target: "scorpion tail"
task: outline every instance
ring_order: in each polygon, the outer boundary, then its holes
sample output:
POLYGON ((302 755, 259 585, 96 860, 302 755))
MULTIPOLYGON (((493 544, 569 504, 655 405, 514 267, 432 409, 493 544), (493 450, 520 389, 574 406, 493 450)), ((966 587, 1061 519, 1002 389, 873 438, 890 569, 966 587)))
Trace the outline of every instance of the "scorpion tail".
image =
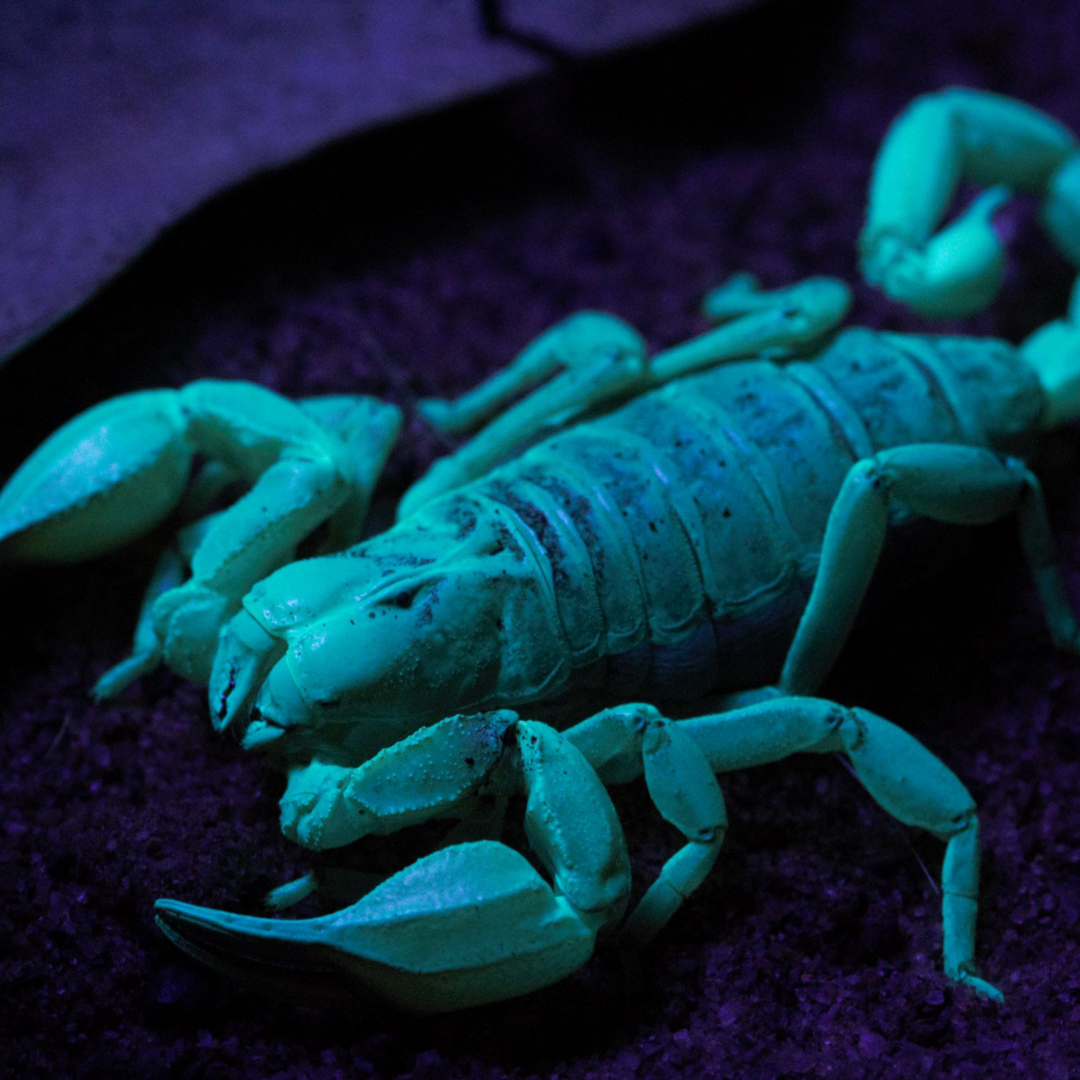
POLYGON ((557 895, 522 855, 496 842, 484 841, 447 847, 405 868, 349 907, 326 916, 297 920, 244 916, 165 899, 156 902, 157 924, 177 946, 227 976, 294 998, 298 988, 324 1000, 339 998, 346 990, 417 1013, 439 1013, 525 994, 562 979, 584 964, 592 952, 595 936, 565 899, 557 895))
POLYGON ((1020 352, 1035 369, 1046 396, 1047 403, 1040 421, 1042 428, 1051 428, 1080 416, 1080 277, 1074 285, 1066 315, 1039 328, 1020 345, 1020 352))
POLYGON ((993 226, 994 214, 1013 190, 1037 192, 1045 196, 1042 221, 1059 248, 1074 261, 1080 262, 1080 232, 1077 211, 1080 170, 1076 136, 1057 120, 1019 101, 982 91, 951 88, 917 98, 895 121, 885 138, 875 164, 865 227, 859 240, 864 278, 892 298, 929 317, 962 317, 983 309, 996 294, 1003 277, 1004 247, 993 226), (951 226, 937 231, 958 187, 963 180, 990 187, 951 226))

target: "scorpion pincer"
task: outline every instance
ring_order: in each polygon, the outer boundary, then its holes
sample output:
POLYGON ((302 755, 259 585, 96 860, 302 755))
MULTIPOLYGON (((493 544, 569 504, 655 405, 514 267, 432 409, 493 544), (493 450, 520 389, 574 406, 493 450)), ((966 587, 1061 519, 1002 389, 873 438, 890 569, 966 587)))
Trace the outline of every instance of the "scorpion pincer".
MULTIPOLYGON (((180 947, 224 971, 279 985, 339 983, 425 1013, 522 995, 580 968, 603 932, 639 947, 660 931, 715 863, 728 825, 717 775, 801 753, 844 753, 869 794, 894 817, 943 839, 944 968, 950 977, 993 999, 1001 994, 974 972, 979 836, 975 804, 959 779, 918 741, 882 717, 812 696, 838 656, 863 600, 888 535, 1015 516, 1055 646, 1077 653, 1079 632, 1058 571, 1039 483, 1024 461, 1040 432, 1080 415, 1080 304, 1017 347, 999 340, 836 330, 850 303, 844 284, 819 277, 773 292, 738 274, 704 300, 717 329, 651 356, 637 331, 609 314, 581 312, 539 337, 501 373, 455 403, 426 402, 427 418, 450 432, 486 426, 406 493, 396 526, 351 548, 290 563, 299 540, 327 518, 338 547, 356 536, 369 492, 397 428, 398 414, 360 398, 292 404, 246 384, 207 383, 154 398, 129 395, 76 418, 30 458, 0 496, 0 550, 9 557, 80 559, 146 530, 179 503, 194 451, 210 458, 182 506, 193 519, 150 587, 131 659, 103 677, 97 692, 114 693, 158 661, 208 681, 214 726, 270 750, 289 775, 281 806, 283 832, 312 849, 332 848, 443 815, 491 833, 510 796, 524 795, 526 833, 552 884, 519 853, 493 839, 450 842, 332 915, 298 920, 247 917, 162 899, 157 921, 180 947), (630 881, 626 842, 605 786, 638 778, 684 842, 625 920, 630 881), (242 475, 258 493, 209 518, 198 518, 220 477, 242 475), (142 498, 167 473, 167 497, 142 498)), ((983 92, 948 90, 919 99, 892 126, 876 164, 862 249, 865 275, 895 298, 934 315, 960 315, 989 303, 1000 283, 1003 253, 991 218, 1013 187, 1044 194, 1043 223, 1064 253, 1080 263, 1080 154, 1069 130, 1033 108, 983 92), (935 236, 960 180, 996 185, 935 236)), ((272 892, 271 906, 284 909, 316 887, 311 875, 272 892)))

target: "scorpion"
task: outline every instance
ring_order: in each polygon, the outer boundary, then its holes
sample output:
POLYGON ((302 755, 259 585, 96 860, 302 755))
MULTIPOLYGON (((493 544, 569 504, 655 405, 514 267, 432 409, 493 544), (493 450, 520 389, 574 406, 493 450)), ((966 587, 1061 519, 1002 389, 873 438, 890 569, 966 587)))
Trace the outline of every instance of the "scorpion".
MULTIPOLYGON (((156 567, 138 620, 132 655, 102 676, 92 692, 110 697, 159 663, 207 684, 213 725, 266 752, 288 774, 280 818, 285 836, 320 851, 441 817, 460 820, 440 847, 330 914, 304 919, 246 916, 164 899, 157 902, 158 925, 183 950, 224 972, 274 986, 339 984, 421 1014, 463 1008, 535 991, 581 968, 602 936, 637 950, 658 934, 716 863, 728 826, 719 775, 803 753, 840 753, 884 811, 943 840, 942 905, 944 973, 981 996, 1002 998, 975 970, 980 830, 974 801, 954 772, 908 733, 879 715, 814 696, 847 640, 888 537, 1015 516, 1054 645, 1080 653, 1080 634, 1060 576, 1039 482, 1025 462, 1039 433, 1080 415, 1080 288, 1067 313, 1015 347, 1001 340, 838 329, 851 300, 844 283, 820 277, 772 291, 740 273, 706 296, 703 309, 715 328, 652 355, 635 328, 607 313, 580 312, 541 335, 500 372, 455 402, 422 402, 426 419, 448 433, 478 432, 407 491, 392 528, 362 540, 366 506, 402 421, 397 409, 358 395, 292 402, 251 384, 210 380, 114 398, 69 421, 27 459, 0 494, 0 553, 7 559, 62 562, 86 559, 143 535, 176 511, 187 522, 156 567), (642 778, 651 803, 683 839, 629 915, 630 858, 607 786, 642 778), (525 835, 541 868, 497 838, 509 798, 524 795, 525 835), (213 508, 236 479, 251 489, 223 511, 213 508), (321 550, 294 562, 298 546, 322 527, 321 550)), ((1004 251, 993 216, 1015 189, 1043 195, 1042 223, 1065 255, 1080 265, 1080 152, 1069 129, 1030 106, 986 92, 951 88, 917 98, 890 128, 875 164, 861 249, 864 276, 896 300, 932 316, 963 316, 988 304, 1002 282, 1004 251), (987 188, 950 226, 940 228, 961 180, 987 188)), ((311 873, 268 895, 276 913, 321 887, 311 873)))

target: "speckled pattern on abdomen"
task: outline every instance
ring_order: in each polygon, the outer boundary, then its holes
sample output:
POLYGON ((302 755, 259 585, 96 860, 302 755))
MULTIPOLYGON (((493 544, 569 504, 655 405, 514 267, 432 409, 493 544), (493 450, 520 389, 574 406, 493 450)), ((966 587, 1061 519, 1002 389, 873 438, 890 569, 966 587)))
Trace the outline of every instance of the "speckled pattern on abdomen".
MULTIPOLYGON (((1004 341, 880 334, 856 327, 841 333, 814 359, 782 366, 764 360, 738 363, 679 380, 600 419, 552 437, 477 486, 515 514, 549 559, 556 603, 580 680, 605 683, 625 697, 644 694, 686 700, 716 690, 746 689, 775 679, 811 588, 827 518, 846 474, 855 462, 890 447, 931 441, 1012 448, 1035 428, 1042 396, 1033 373, 1004 341)), ((896 505, 894 517, 899 525, 912 516, 896 505)))

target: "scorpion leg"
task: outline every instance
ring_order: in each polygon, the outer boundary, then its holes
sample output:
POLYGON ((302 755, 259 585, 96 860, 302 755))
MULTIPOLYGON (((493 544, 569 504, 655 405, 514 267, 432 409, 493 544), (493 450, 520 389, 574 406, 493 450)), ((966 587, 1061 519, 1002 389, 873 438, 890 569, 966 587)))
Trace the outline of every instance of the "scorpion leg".
MULTIPOLYGON (((106 671, 96 682, 90 693, 94 699, 100 701, 115 696, 143 675, 153 671, 163 660, 163 643, 155 628, 154 609, 159 597, 180 586, 191 572, 191 563, 194 552, 216 517, 216 513, 207 515, 178 530, 174 544, 167 546, 158 559, 144 594, 136 624, 131 656, 106 671)), ((218 463, 209 462, 199 473, 183 500, 178 513, 183 517, 189 516, 184 512, 205 508, 223 488, 236 479, 232 471, 217 467, 218 463)))
POLYGON ((1000 1000, 1000 992, 974 974, 974 937, 977 907, 979 851, 975 804, 958 778, 935 756, 901 728, 863 709, 847 709, 822 699, 794 696, 774 698, 718 714, 669 722, 650 705, 632 704, 602 711, 566 731, 564 737, 578 747, 606 783, 624 783, 644 773, 650 795, 663 816, 682 832, 687 842, 666 864, 622 929, 622 943, 634 946, 653 938, 713 866, 726 828, 726 813, 715 775, 775 762, 798 753, 846 753, 858 778, 877 803, 901 822, 925 829, 947 843, 942 873, 945 973, 986 996, 1000 1000))
POLYGON ((342 466, 349 478, 348 493, 343 503, 329 520, 328 534, 321 548, 323 552, 339 551, 361 541, 372 495, 401 429, 403 418, 400 409, 367 395, 329 395, 299 400, 298 406, 322 428, 336 435, 344 446, 342 466))
POLYGON ((992 93, 954 88, 918 97, 894 122, 883 142, 874 167, 866 223, 859 241, 865 278, 893 298, 928 316, 961 316, 978 311, 994 298, 1003 276, 1003 247, 991 224, 995 212, 1009 196, 1009 188, 1048 192, 1042 220, 1066 255, 1080 262, 1080 159, 1076 158, 1077 140, 1065 126, 1032 107, 992 93), (949 227, 933 236, 961 181, 996 185, 982 195, 949 227))
MULTIPOLYGON (((287 920, 248 917, 166 900, 157 901, 158 924, 177 945, 225 973, 287 989, 290 972, 298 971, 320 991, 340 982, 413 1011, 429 1014, 524 994, 565 977, 589 959, 597 933, 621 918, 629 890, 629 866, 622 830, 603 783, 575 745, 546 725, 519 720, 514 712, 502 711, 470 717, 455 716, 416 733, 354 770, 324 765, 293 771, 282 807, 284 829, 312 847, 334 847, 364 834, 389 832, 435 816, 460 813, 485 788, 520 787, 526 795, 526 835, 554 882, 552 889, 521 855, 499 843, 484 841, 448 846, 399 872, 344 910, 315 919, 287 920)), ((281 907, 309 891, 312 882, 304 877, 271 898, 281 907)))
POLYGON ((298 543, 334 512, 344 497, 344 484, 335 466, 322 460, 289 459, 272 464, 241 499, 215 517, 191 559, 192 576, 187 582, 162 594, 153 605, 153 622, 169 666, 184 676, 204 683, 208 681, 221 627, 239 610, 241 599, 255 583, 291 558, 298 543))
POLYGON ((263 900, 264 907, 268 912, 278 913, 295 905, 317 892, 321 898, 335 908, 351 905, 387 879, 387 874, 347 867, 329 866, 319 866, 292 880, 269 891, 263 900))
POLYGON ((842 319, 850 304, 850 289, 837 279, 812 278, 785 289, 764 291, 749 274, 742 274, 710 293, 705 302, 706 316, 725 325, 647 359, 647 347, 638 333, 616 317, 592 312, 578 313, 541 336, 506 368, 456 403, 426 401, 423 412, 443 430, 460 431, 495 412, 511 397, 563 367, 565 371, 506 411, 450 456, 440 459, 402 498, 397 517, 404 518, 432 498, 477 477, 548 426, 560 423, 621 396, 650 389, 691 371, 771 350, 786 355, 818 339, 842 319))
POLYGON ((375 483, 400 427, 400 411, 369 398, 347 397, 312 399, 299 407, 259 388, 241 386, 239 402, 232 386, 196 383, 180 392, 188 396, 196 444, 236 460, 236 466, 259 470, 250 491, 212 519, 191 556, 192 579, 159 597, 154 606, 154 624, 170 668, 196 681, 209 682, 221 629, 240 608, 240 601, 254 584, 293 558, 297 545, 323 523, 341 515, 340 538, 346 541, 359 527, 375 483), (267 431, 282 428, 273 435, 277 460, 265 465, 267 431))
POLYGON ((508 400, 555 374, 552 379, 504 411, 454 453, 437 461, 402 497, 397 517, 404 518, 430 499, 475 478, 541 432, 545 426, 564 421, 600 403, 643 387, 647 346, 635 329, 615 316, 598 312, 581 312, 554 326, 529 345, 509 366, 454 403, 430 399, 422 404, 422 411, 436 427, 453 432, 466 430, 500 411, 508 400))
POLYGON ((663 818, 681 832, 686 842, 665 864, 619 932, 621 946, 635 950, 647 944, 673 916, 687 897, 699 886, 714 865, 726 834, 727 818, 723 796, 711 764, 681 724, 666 719, 651 705, 632 704, 604 710, 563 733, 565 738, 579 748, 605 782, 623 782, 643 772, 649 796, 663 818))
POLYGON ((169 546, 158 559, 145 593, 136 624, 131 655, 102 674, 91 689, 90 694, 97 701, 102 701, 120 693, 129 685, 144 675, 153 671, 163 660, 163 647, 154 626, 154 606, 158 598, 182 583, 187 567, 179 550, 169 546))
POLYGON ((620 350, 644 356, 645 347, 637 331, 617 317, 603 312, 583 311, 572 315, 551 327, 531 342, 506 366, 479 385, 452 402, 434 398, 422 400, 418 406, 420 413, 438 430, 451 435, 463 434, 476 429, 493 418, 524 393, 534 390, 558 371, 592 367, 598 355, 611 354, 620 350))
POLYGON ((677 724, 698 746, 714 771, 725 772, 777 761, 798 752, 845 753, 862 785, 879 805, 900 822, 929 831, 947 844, 942 876, 945 974, 985 996, 1001 1001, 1001 992, 974 974, 974 940, 977 909, 979 855, 976 804, 956 775, 912 736, 890 722, 863 709, 846 709, 821 699, 791 697, 768 701, 724 714, 694 718, 677 724))
POLYGON ((848 312, 852 294, 846 284, 835 278, 813 277, 781 289, 764 290, 752 274, 740 272, 705 296, 702 307, 703 313, 710 321, 721 324, 715 329, 655 354, 649 362, 650 386, 657 386, 671 379, 726 362, 765 354, 776 360, 799 353, 836 327, 848 312))
POLYGON ((227 488, 238 480, 237 473, 222 463, 208 460, 198 469, 182 499, 176 513, 180 520, 192 522, 178 531, 175 543, 165 548, 156 563, 142 600, 133 639, 132 655, 101 675, 90 692, 94 699, 100 701, 115 696, 140 677, 154 670, 163 660, 162 643, 154 628, 153 608, 158 598, 166 592, 180 585, 190 573, 192 556, 215 515, 208 512, 227 488))
POLYGON ((895 499, 927 518, 950 524, 979 525, 1016 512, 1025 556, 1034 577, 1055 646, 1076 652, 1079 632, 1060 575, 1039 482, 1020 460, 1001 456, 986 449, 948 444, 919 444, 887 450, 855 464, 849 472, 828 518, 818 570, 811 594, 783 668, 779 686, 788 693, 813 693, 828 673, 847 638, 874 571, 885 540, 890 502, 895 499))

